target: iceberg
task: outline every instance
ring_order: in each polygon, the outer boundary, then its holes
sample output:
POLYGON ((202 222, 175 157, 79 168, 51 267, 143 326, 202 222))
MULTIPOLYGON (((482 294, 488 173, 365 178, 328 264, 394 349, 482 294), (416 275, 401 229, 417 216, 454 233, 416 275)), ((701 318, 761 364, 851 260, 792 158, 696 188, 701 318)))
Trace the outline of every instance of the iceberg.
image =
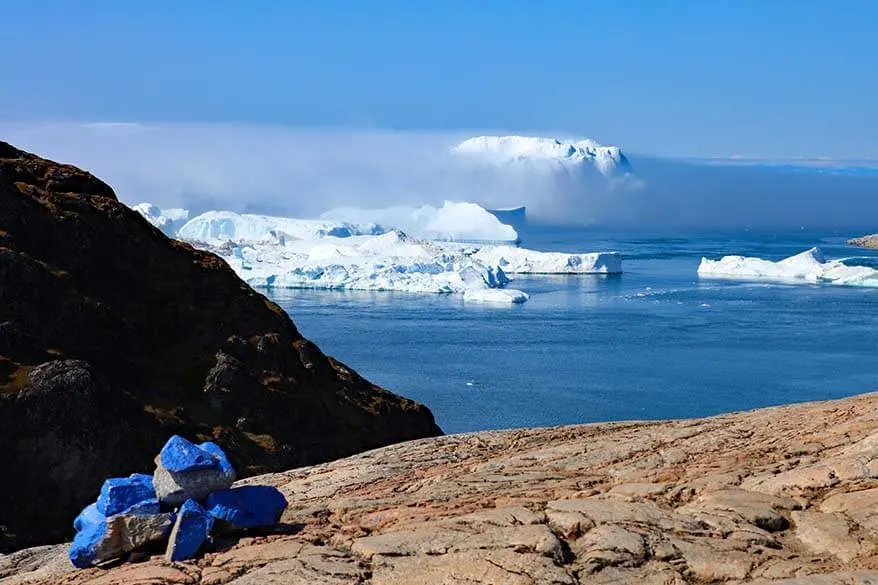
POLYGON ((462 247, 448 247, 409 236, 403 232, 394 230, 377 236, 322 237, 318 239, 243 243, 227 242, 220 246, 200 245, 224 258, 242 279, 255 288, 268 288, 391 291, 443 294, 469 294, 472 300, 478 299, 487 302, 519 303, 528 299, 523 292, 505 288, 510 281, 503 270, 471 258, 462 247), (483 291, 501 289, 505 292, 490 294, 483 291))
POLYGON ((622 259, 620 254, 616 252, 586 253, 572 253, 542 252, 509 246, 490 246, 481 249, 473 254, 473 258, 490 265, 499 266, 505 273, 512 274, 620 274, 622 270, 622 259))
POLYGON ((413 236, 430 240, 474 243, 493 242, 518 242, 518 234, 513 227, 502 222, 495 214, 474 203, 445 201, 443 206, 439 208, 427 205, 417 208, 400 206, 383 209, 366 209, 347 207, 334 209, 321 215, 323 219, 383 225, 402 230, 413 236))
POLYGON ((512 227, 517 231, 523 230, 527 223, 527 214, 525 205, 524 206, 508 207, 489 209, 487 211, 493 215, 501 222, 512 227))
POLYGON ((589 139, 574 141, 562 141, 554 138, 519 136, 480 136, 467 139, 453 148, 452 153, 467 157, 471 160, 499 167, 538 170, 567 173, 571 171, 602 176, 614 184, 639 183, 627 158, 618 146, 605 146, 589 139))
POLYGON ((787 282, 826 283, 845 286, 878 287, 878 269, 867 266, 848 265, 844 260, 827 260, 819 248, 815 247, 777 262, 754 257, 734 256, 725 256, 718 260, 702 259, 698 269, 698 275, 702 278, 718 278, 748 280, 767 280, 787 282))
POLYGON ((159 229, 167 235, 172 237, 176 235, 178 229, 189 220, 189 211, 185 209, 174 208, 162 209, 150 203, 142 203, 132 206, 132 209, 140 214, 151 224, 159 229))
POLYGON ((374 224, 358 225, 337 221, 300 219, 249 214, 240 214, 229 211, 209 211, 190 220, 178 230, 177 237, 192 242, 261 242, 282 241, 289 238, 311 240, 328 236, 343 237, 368 234, 372 235, 384 233, 385 229, 374 224))
POLYGON ((561 140, 553 138, 520 136, 477 136, 463 141, 451 149, 452 158, 456 163, 454 188, 459 197, 479 203, 490 209, 502 209, 511 206, 525 206, 536 221, 554 223, 591 223, 618 217, 637 201, 635 193, 643 184, 634 171, 628 159, 617 146, 604 146, 592 140, 561 140))
POLYGON ((519 304, 529 300, 529 295, 519 290, 511 289, 504 289, 488 288, 490 289, 468 290, 463 295, 464 301, 470 302, 519 304))
POLYGON ((507 242, 517 240, 517 232, 478 204, 447 202, 442 207, 394 208, 380 210, 336 209, 315 220, 238 213, 227 211, 211 211, 194 217, 177 230, 176 237, 220 256, 251 287, 267 289, 306 289, 388 291, 462 295, 465 301, 508 304, 523 303, 529 299, 526 293, 508 286, 511 274, 621 273, 621 257, 616 253, 569 254, 529 250, 505 244, 485 243, 485 240, 507 242), (418 231, 418 238, 397 226, 410 226, 418 231))

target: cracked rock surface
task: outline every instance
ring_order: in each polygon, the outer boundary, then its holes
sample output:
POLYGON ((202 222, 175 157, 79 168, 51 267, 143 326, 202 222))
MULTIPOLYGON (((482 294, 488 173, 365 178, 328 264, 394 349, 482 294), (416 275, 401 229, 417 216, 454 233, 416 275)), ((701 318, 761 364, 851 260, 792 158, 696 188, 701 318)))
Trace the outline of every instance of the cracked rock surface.
POLYGON ((113 567, 74 571, 66 562, 64 546, 33 548, 0 558, 0 584, 30 583, 107 584, 207 584, 443 585, 479 583, 501 585, 777 583, 787 585, 878 585, 878 393, 841 400, 782 407, 694 420, 623 423, 487 432, 432 438, 390 446, 326 464, 256 477, 239 482, 276 485, 291 503, 277 531, 217 540, 199 561, 166 563, 160 553, 113 567))

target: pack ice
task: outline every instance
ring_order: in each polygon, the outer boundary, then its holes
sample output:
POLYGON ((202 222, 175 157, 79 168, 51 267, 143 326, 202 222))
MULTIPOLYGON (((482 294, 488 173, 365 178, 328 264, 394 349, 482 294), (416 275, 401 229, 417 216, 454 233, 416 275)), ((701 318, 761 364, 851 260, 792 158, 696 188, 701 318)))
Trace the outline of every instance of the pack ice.
POLYGON ((220 211, 211 211, 193 218, 177 231, 178 238, 223 257, 242 279, 255 288, 269 288, 392 291, 461 295, 465 301, 492 303, 522 303, 529 299, 527 293, 511 287, 509 274, 621 273, 621 258, 616 253, 571 254, 543 252, 506 245, 477 244, 446 240, 518 239, 515 230, 499 222, 495 216, 475 204, 446 203, 442 208, 397 209, 369 212, 336 210, 317 220, 276 217, 220 211), (404 222, 438 239, 432 240, 413 236, 402 230, 383 226, 372 219, 404 222))

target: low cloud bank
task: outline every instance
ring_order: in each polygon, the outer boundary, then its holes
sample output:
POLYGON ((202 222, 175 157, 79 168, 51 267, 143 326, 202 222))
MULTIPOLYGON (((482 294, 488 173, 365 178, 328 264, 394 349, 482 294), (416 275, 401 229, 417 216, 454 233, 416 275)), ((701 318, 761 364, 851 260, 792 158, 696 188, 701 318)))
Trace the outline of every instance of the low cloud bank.
POLYGON ((700 227, 707 228, 860 227, 878 217, 878 173, 835 169, 830 166, 765 165, 760 163, 714 164, 627 155, 640 184, 609 182, 597 172, 577 173, 565 168, 548 170, 517 166, 486 166, 450 153, 452 146, 477 133, 463 131, 442 133, 315 129, 227 125, 56 124, 6 124, 0 124, 0 138, 47 157, 85 167, 111 184, 126 203, 149 201, 161 207, 185 207, 197 212, 213 209, 312 217, 338 207, 372 208, 431 205, 441 207, 444 201, 472 201, 488 206, 527 206, 530 218, 544 223, 622 225, 638 227, 700 227))

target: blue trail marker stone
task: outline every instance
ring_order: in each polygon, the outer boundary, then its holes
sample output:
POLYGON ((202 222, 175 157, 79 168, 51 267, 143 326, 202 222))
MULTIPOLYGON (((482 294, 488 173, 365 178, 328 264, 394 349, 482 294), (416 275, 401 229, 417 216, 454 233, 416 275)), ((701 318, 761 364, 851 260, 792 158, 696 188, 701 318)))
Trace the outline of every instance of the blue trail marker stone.
POLYGON ((169 513, 145 514, 134 514, 124 513, 106 517, 100 514, 96 508, 90 510, 88 506, 76 520, 78 530, 69 550, 69 558, 75 567, 84 568, 119 557, 148 543, 166 538, 174 523, 174 515, 169 513))
POLYGON ((177 514, 177 518, 173 529, 170 535, 165 557, 169 561, 179 561, 194 558, 199 549, 208 538, 214 521, 212 517, 208 515, 204 508, 194 500, 188 499, 183 504, 177 514))
POLYGON ((214 518, 228 523, 237 528, 245 528, 275 525, 288 505, 284 497, 275 487, 252 485, 217 491, 210 494, 207 498, 205 507, 210 515, 214 518))
POLYGON ((152 476, 144 474, 133 474, 126 478, 112 478, 105 480, 96 504, 97 510, 105 516, 110 516, 124 512, 130 508, 147 500, 156 499, 152 476))
MULTIPOLYGON (((78 568, 87 568, 98 562, 98 549, 105 537, 108 529, 105 517, 100 519, 89 514, 89 518, 84 519, 86 512, 90 506, 77 517, 75 524, 79 523, 76 534, 69 550, 68 556, 73 565, 78 568)), ((101 514, 95 509, 94 509, 94 513, 101 514)))
POLYGON ((208 452, 218 459, 219 465, 223 473, 230 476, 234 479, 235 475, 235 471, 223 450, 216 444, 212 442, 204 442, 197 446, 203 450, 208 452))
POLYGON ((156 460, 156 468, 153 479, 153 485, 159 501, 164 505, 177 506, 189 499, 200 501, 213 491, 229 488, 235 480, 235 472, 226 455, 218 445, 208 442, 196 445, 179 436, 172 436, 163 448, 156 460))
POLYGON ((166 470, 174 473, 208 469, 214 469, 219 468, 219 462, 217 457, 180 436, 174 435, 168 441, 162 449, 160 454, 161 464, 166 470))

